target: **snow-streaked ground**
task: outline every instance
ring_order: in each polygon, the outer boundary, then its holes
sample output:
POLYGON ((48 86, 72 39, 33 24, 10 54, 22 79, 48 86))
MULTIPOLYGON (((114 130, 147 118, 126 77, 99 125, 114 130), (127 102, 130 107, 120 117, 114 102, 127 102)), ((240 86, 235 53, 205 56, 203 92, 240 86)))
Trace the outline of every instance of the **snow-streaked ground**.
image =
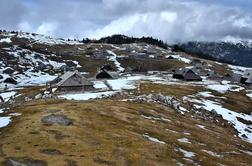
POLYGON ((170 56, 172 56, 174 58, 179 60, 180 61, 188 64, 191 63, 191 60, 180 55, 166 55, 166 59, 167 58, 170 56))
POLYGON ((59 45, 64 44, 73 45, 84 44, 78 41, 69 41, 61 39, 57 39, 53 38, 43 35, 35 34, 35 35, 24 33, 19 33, 17 36, 17 37, 22 38, 28 39, 33 42, 31 43, 33 44, 38 43, 50 45, 59 45))
POLYGON ((195 156, 195 153, 193 152, 188 151, 181 148, 179 148, 175 151, 178 151, 182 153, 183 153, 184 157, 189 158, 191 158, 195 156))
MULTIPOLYGON (((252 143, 252 130, 250 129, 248 124, 243 123, 238 120, 238 118, 240 118, 246 121, 252 122, 252 116, 245 114, 236 112, 229 109, 223 107, 223 106, 219 101, 211 99, 208 99, 208 97, 212 97, 212 93, 208 93, 208 95, 203 97, 203 95, 199 100, 199 95, 197 94, 184 97, 183 100, 194 104, 197 109, 201 108, 201 107, 208 111, 210 111, 214 110, 217 114, 221 115, 223 119, 228 121, 238 132, 238 136, 244 140, 248 141, 248 142, 252 143), (194 98, 198 97, 197 98, 197 99, 194 98), (245 135, 246 137, 243 136, 245 135)), ((205 127, 198 125, 199 128, 205 129, 205 127)), ((203 93, 198 93, 201 94, 203 93)))
POLYGON ((223 81, 220 83, 215 84, 207 85, 207 88, 212 90, 217 91, 220 93, 225 93, 229 91, 238 92, 245 89, 245 88, 242 87, 238 85, 230 84, 230 82, 228 81, 223 81))
POLYGON ((99 90, 109 90, 109 89, 105 83, 103 82, 105 81, 93 81, 94 85, 94 89, 95 88, 99 90))
POLYGON ((6 38, 0 39, 0 43, 11 43, 12 42, 10 37, 6 38))
POLYGON ((201 150, 202 151, 212 156, 217 157, 223 157, 223 155, 220 155, 214 152, 207 150, 203 150, 205 149, 201 150))
POLYGON ((240 66, 228 65, 228 66, 232 71, 233 73, 240 74, 242 75, 247 69, 251 69, 252 71, 252 68, 251 68, 240 66))
POLYGON ((155 120, 167 122, 171 122, 172 121, 168 119, 163 117, 157 117, 151 116, 141 115, 141 117, 143 117, 145 119, 151 120, 155 120))
POLYGON ((19 83, 16 85, 12 84, 0 83, 0 89, 4 89, 5 87, 6 84, 8 88, 22 87, 27 86, 35 86, 45 85, 46 83, 51 81, 57 77, 57 76, 50 75, 46 73, 41 72, 35 73, 34 73, 30 71, 27 71, 23 74, 19 74, 15 76, 19 79, 15 80, 19 83))
POLYGON ((51 81, 57 77, 57 76, 47 74, 47 73, 40 72, 36 73, 30 72, 32 71, 29 71, 25 72, 25 75, 20 75, 20 77, 21 78, 17 79, 18 83, 18 86, 23 86, 40 85, 45 85, 46 83, 51 81))
POLYGON ((123 90, 129 89, 127 90, 131 89, 135 89, 137 87, 135 87, 133 82, 130 80, 126 78, 122 78, 118 79, 112 80, 107 80, 108 84, 112 87, 113 90, 121 90, 125 89, 123 90))
MULTIPOLYGON (((28 62, 35 67, 36 66, 38 66, 38 63, 43 63, 45 65, 52 65, 54 69, 57 69, 61 67, 62 66, 67 65, 63 62, 59 62, 53 61, 49 59, 47 58, 51 56, 55 56, 54 54, 48 55, 39 53, 25 49, 17 47, 12 47, 14 48, 10 48, 10 50, 6 52, 8 52, 8 54, 12 55, 16 58, 18 58, 20 64, 28 62), (39 59, 38 57, 39 55, 39 59)), ((78 65, 79 64, 75 61, 73 61, 74 63, 78 65)))
POLYGON ((11 97, 15 96, 17 92, 13 91, 8 92, 0 93, 0 97, 1 95, 2 97, 3 98, 5 102, 9 101, 11 97))
POLYGON ((108 60, 113 61, 119 72, 123 72, 125 70, 118 61, 117 59, 117 55, 112 51, 108 50, 106 51, 111 55, 113 55, 108 58, 110 59, 108 60))
POLYGON ((248 121, 252 122, 252 116, 235 112, 228 109, 224 108, 221 104, 214 101, 208 100, 203 100, 202 103, 204 106, 202 107, 209 111, 214 110, 219 114, 222 115, 223 119, 224 119, 233 124, 233 126, 239 133, 238 135, 242 138, 244 139, 245 138, 241 136, 244 134, 248 137, 246 140, 252 143, 252 131, 247 127, 249 127, 248 125, 241 122, 237 119, 238 117, 247 121, 248 121))
POLYGON ((146 139, 156 143, 163 144, 167 144, 165 142, 158 139, 150 136, 146 134, 143 134, 143 137, 146 139))
POLYGON ((251 90, 247 91, 246 97, 247 95, 252 101, 252 90, 251 90))

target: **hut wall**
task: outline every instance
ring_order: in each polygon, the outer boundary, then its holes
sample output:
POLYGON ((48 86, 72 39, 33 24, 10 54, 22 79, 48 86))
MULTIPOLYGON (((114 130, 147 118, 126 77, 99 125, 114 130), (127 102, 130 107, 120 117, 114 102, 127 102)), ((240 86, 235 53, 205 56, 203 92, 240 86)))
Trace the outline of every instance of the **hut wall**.
POLYGON ((101 72, 98 74, 97 74, 96 78, 99 79, 108 78, 112 78, 111 75, 110 75, 106 72, 103 71, 101 72))
POLYGON ((84 86, 59 86, 57 90, 60 91, 84 91, 85 90, 84 86))
POLYGON ((247 78, 241 77, 240 82, 244 84, 246 83, 247 78))
POLYGON ((190 72, 191 73, 186 73, 184 77, 185 80, 190 81, 202 81, 202 78, 199 76, 195 74, 190 72))
POLYGON ((179 74, 173 74, 173 78, 180 79, 184 79, 183 75, 179 74))

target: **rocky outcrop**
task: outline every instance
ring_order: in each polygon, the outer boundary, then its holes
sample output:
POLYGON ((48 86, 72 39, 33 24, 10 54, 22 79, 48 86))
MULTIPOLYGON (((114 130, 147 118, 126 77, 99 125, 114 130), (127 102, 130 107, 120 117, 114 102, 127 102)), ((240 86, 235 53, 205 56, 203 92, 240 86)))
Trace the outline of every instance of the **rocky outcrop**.
POLYGON ((151 102, 158 103, 168 106, 172 108, 178 112, 182 114, 183 114, 188 111, 183 107, 182 106, 179 100, 172 96, 165 96, 160 93, 161 94, 155 94, 143 95, 134 97, 131 99, 129 99, 129 101, 136 102, 151 102))

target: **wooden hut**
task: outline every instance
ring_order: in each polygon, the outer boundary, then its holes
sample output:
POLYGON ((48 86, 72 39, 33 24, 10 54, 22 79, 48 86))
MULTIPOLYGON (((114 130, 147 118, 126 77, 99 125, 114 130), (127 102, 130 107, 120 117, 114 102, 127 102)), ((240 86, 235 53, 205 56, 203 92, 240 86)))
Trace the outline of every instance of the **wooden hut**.
POLYGON ((105 69, 101 69, 100 72, 98 72, 97 76, 96 74, 96 79, 109 79, 118 78, 118 74, 119 76, 118 72, 115 72, 109 71, 105 69))
POLYGON ((173 78, 180 79, 188 81, 202 81, 202 78, 191 69, 188 69, 185 68, 176 70, 175 71, 173 75, 173 78))
POLYGON ((69 71, 58 77, 54 80, 51 83, 50 81, 50 86, 53 88, 57 88, 57 90, 62 91, 78 91, 80 90, 89 91, 94 89, 93 84, 94 86, 93 82, 91 82, 84 77, 76 70, 77 71, 69 71))

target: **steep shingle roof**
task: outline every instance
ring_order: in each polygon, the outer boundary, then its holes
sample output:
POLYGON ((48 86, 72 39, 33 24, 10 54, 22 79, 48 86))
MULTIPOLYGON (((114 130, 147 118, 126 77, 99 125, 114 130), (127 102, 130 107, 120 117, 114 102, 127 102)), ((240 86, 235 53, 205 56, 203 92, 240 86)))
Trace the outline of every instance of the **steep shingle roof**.
POLYGON ((56 83, 57 86, 61 86, 62 85, 69 79, 73 76, 76 75, 80 77, 81 79, 82 77, 82 82, 81 80, 80 85, 93 85, 93 83, 89 81, 84 77, 76 70, 77 71, 69 71, 65 73, 56 79, 60 80, 56 83))

